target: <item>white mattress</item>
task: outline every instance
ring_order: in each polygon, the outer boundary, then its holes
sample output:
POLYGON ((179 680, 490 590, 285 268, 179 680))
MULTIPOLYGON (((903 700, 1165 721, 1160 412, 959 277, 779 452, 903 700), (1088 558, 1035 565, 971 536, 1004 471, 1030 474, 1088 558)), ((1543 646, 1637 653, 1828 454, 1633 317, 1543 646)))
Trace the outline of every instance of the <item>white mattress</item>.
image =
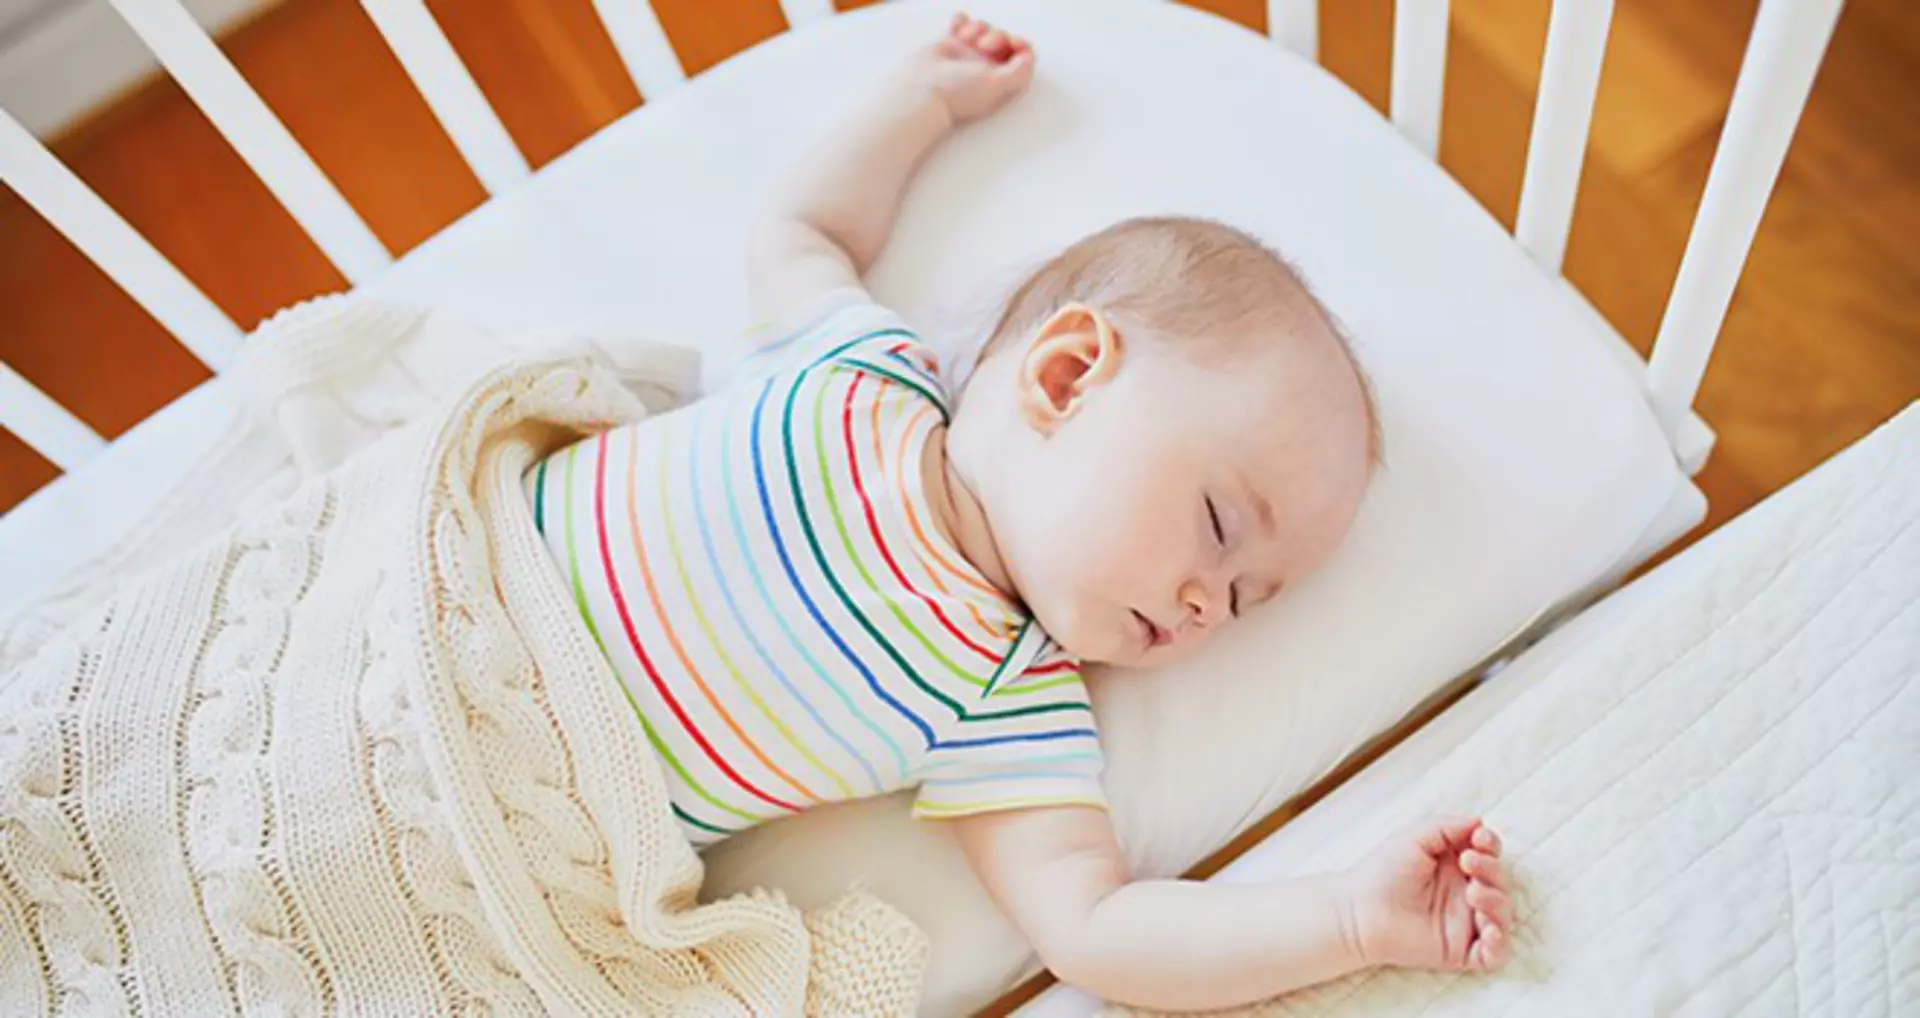
MULTIPOLYGON (((1121 216, 1164 211, 1216 216, 1256 232, 1294 259, 1356 339, 1381 397, 1388 462, 1346 547, 1331 565, 1179 668, 1093 680, 1111 766, 1106 781, 1124 843, 1141 873, 1176 873, 1299 790, 1353 749, 1545 613, 1642 559, 1701 518, 1701 498, 1677 468, 1640 387, 1557 280, 1542 275, 1473 199, 1334 78, 1237 26, 1177 3, 986 0, 966 6, 1031 36, 1042 55, 1036 90, 1003 116, 964 133, 930 163, 872 280, 875 291, 944 346, 985 321, 1022 266, 1121 216)), ((369 292, 441 306, 499 329, 649 330, 698 340, 726 336, 748 323, 741 252, 758 203, 808 140, 877 82, 895 56, 940 30, 953 5, 902 2, 863 9, 767 42, 629 116, 407 256, 369 292)), ((1027 949, 988 903, 938 826, 912 825, 888 802, 818 813, 732 843, 711 857, 716 892, 767 882, 812 901, 864 878, 926 925, 937 947, 925 1011, 952 1014, 990 999, 1031 965, 1027 949)), ((0 520, 0 616, 135 518, 235 414, 215 382, 119 443, 99 461, 0 520)))
MULTIPOLYGON (((1430 810, 1484 811, 1505 836, 1521 886, 1516 961, 1494 979, 1380 971, 1293 996, 1275 1015, 1789 1014, 1851 1016, 1920 1014, 1920 553, 1920 405, 1540 644, 1447 714, 1215 877, 1224 882, 1259 882, 1342 867, 1386 833, 1430 810)), ((1054 989, 1018 1013, 1024 1018, 1059 1018, 1096 1012, 1098 1004, 1076 991, 1054 989)))

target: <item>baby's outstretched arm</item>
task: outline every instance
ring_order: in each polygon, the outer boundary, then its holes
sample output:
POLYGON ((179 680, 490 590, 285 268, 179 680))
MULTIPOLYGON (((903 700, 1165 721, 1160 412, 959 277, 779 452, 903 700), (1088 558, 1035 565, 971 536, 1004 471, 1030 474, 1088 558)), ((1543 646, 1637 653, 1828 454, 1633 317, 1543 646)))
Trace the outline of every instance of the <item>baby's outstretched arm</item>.
POLYGON ((1509 954, 1511 913, 1499 839, 1476 819, 1433 821, 1391 839, 1351 870, 1266 885, 1220 885, 1180 880, 1131 881, 1106 813, 1089 807, 1056 807, 969 816, 954 821, 963 848, 997 904, 1023 932, 1055 975, 1112 1001, 1176 1010, 1228 1007, 1270 997, 1380 963, 1484 972, 1502 965, 1509 954))
POLYGON ((750 281, 755 310, 764 318, 777 318, 823 292, 855 285, 883 248, 905 190, 926 156, 958 126, 992 114, 1023 92, 1031 81, 1034 56, 1024 40, 959 14, 941 39, 915 55, 884 85, 876 102, 824 142, 757 231, 750 257, 750 281))

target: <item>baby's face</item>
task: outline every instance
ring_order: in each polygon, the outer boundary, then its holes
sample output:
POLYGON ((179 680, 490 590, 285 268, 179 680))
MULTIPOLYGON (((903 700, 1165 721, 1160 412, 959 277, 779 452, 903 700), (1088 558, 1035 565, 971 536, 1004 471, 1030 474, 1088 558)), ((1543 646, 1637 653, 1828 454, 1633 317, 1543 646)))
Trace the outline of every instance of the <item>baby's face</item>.
POLYGON ((1249 343, 1247 355, 1200 364, 1159 347, 1130 352, 1124 364, 1036 449, 1028 464, 1031 498, 1003 509, 991 522, 1009 569, 1034 616, 1066 649, 1082 658, 1129 666, 1156 664, 1184 654, 1325 561, 1348 530, 1370 474, 1369 428, 1359 387, 1339 352, 1275 351, 1275 343, 1249 343))

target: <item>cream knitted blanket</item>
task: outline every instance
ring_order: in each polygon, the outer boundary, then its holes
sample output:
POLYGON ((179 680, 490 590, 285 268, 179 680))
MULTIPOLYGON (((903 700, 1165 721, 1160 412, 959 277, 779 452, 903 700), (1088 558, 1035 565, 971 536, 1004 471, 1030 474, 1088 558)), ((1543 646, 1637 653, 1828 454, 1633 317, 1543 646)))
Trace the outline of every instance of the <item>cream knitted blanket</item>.
MULTIPOLYGON (((910 1014, 926 942, 898 913, 859 893, 809 916, 767 893, 698 906, 702 864, 671 821, 658 764, 538 541, 518 480, 533 459, 580 432, 637 417, 646 407, 594 358, 517 362, 490 372, 416 422, 397 428, 422 393, 503 353, 499 344, 430 316, 336 300, 269 323, 250 361, 229 378, 255 412, 147 526, 47 608, 0 635, 0 1012, 175 1015, 227 1013, 910 1014), (239 482, 267 492, 237 512, 239 482)), ((628 361, 672 375, 673 357, 630 347, 628 361)))

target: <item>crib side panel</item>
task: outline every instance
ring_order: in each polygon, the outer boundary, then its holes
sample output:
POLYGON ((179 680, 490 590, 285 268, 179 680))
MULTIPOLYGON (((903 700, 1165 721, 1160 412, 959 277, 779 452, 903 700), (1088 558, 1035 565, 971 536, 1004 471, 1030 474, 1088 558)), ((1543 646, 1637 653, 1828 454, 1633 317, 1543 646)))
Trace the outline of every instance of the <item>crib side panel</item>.
POLYGON ((529 165, 422 0, 361 0, 364 9, 448 135, 489 194, 498 194, 529 176, 529 165))
MULTIPOLYGON (((1762 0, 1720 143, 1649 365, 1649 389, 1662 421, 1679 437, 1695 422, 1689 409, 1844 0, 1762 0)), ((112 6, 341 273, 358 285, 385 270, 392 258, 376 236, 182 4, 182 0, 108 0, 112 6)), ((15 121, 0 110, 0 177, 200 359, 218 371, 238 353, 241 331, 166 259, 15 121)), ((1544 270, 1557 274, 1563 264, 1614 0, 1554 0, 1515 232, 1517 241, 1544 270)), ((495 194, 527 178, 529 166, 423 0, 359 0, 483 186, 495 194)), ((1449 0, 1396 0, 1394 18, 1390 112, 1396 126, 1421 152, 1437 155, 1445 88, 1449 0)), ((641 94, 656 99, 685 82, 685 70, 652 5, 643 0, 593 0, 593 7, 641 94)), ((60 464, 77 463, 100 438, 10 370, 0 421, 60 464)), ((1312 60, 1318 52, 1318 0, 1266 0, 1269 31, 1276 43, 1312 60)), ((778 0, 789 25, 802 26, 833 16, 832 0, 778 0)))
POLYGON ((127 222, 6 111, 0 109, 0 178, 207 366, 216 370, 230 362, 239 350, 241 334, 233 322, 127 222))
POLYGON ((178 0, 110 0, 111 4, 282 205, 342 273, 355 284, 372 279, 390 264, 391 256, 361 218, 178 0))

